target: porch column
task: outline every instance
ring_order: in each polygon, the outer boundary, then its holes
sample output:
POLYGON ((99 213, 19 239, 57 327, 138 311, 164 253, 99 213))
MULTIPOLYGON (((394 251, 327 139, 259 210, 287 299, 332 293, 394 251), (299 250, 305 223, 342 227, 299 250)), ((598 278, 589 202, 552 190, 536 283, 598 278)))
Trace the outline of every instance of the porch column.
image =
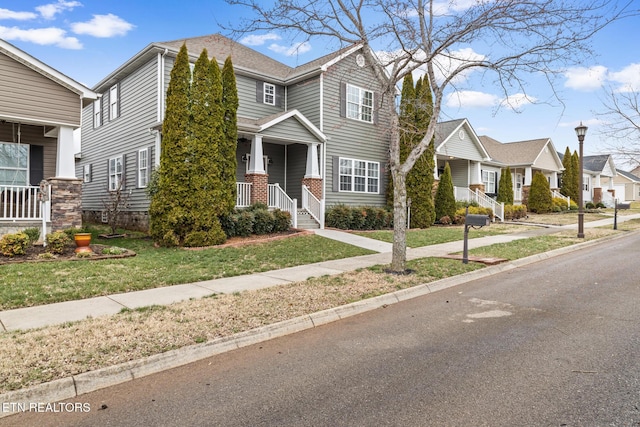
POLYGON ((82 224, 81 195, 82 189, 82 180, 75 178, 62 178, 57 177, 48 179, 51 186, 51 231, 57 231, 72 228, 80 228, 82 224))
POLYGON ((319 200, 322 200, 322 193, 323 181, 319 172, 318 157, 318 143, 307 144, 307 152, 306 171, 302 181, 302 185, 307 186, 312 194, 319 200))
POLYGON ((526 167, 525 170, 525 179, 524 186, 531 186, 532 180, 532 168, 530 167, 526 167))
POLYGON ((251 183, 251 203, 261 203, 268 204, 268 176, 265 171, 264 166, 263 156, 262 135, 254 135, 252 140, 250 152, 249 167, 247 174, 245 174, 245 182, 251 183))
POLYGON ((76 178, 75 169, 75 154, 73 136, 73 128, 66 126, 60 126, 59 129, 57 141, 56 168, 56 178, 76 178))
POLYGON ((469 179, 470 187, 473 186, 477 187, 482 184, 482 175, 480 166, 479 162, 470 161, 469 170, 469 179))
POLYGON ((434 172, 433 170, 434 176, 434 182, 438 182, 439 181, 438 170, 438 166, 437 155, 434 154, 433 158, 434 162, 434 172))
POLYGON ((558 175, 556 171, 552 172, 550 185, 551 189, 557 189, 558 187, 558 175))

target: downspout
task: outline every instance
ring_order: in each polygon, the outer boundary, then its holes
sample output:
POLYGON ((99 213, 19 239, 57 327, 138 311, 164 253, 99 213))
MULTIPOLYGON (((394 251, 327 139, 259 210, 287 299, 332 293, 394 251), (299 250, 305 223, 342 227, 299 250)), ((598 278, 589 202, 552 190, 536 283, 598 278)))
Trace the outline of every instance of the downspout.
POLYGON ((158 116, 158 122, 162 122, 164 118, 165 110, 164 106, 165 100, 164 88, 165 86, 165 57, 169 50, 165 48, 164 52, 160 55, 159 68, 159 79, 160 85, 158 93, 159 99, 159 106, 160 110, 158 116))

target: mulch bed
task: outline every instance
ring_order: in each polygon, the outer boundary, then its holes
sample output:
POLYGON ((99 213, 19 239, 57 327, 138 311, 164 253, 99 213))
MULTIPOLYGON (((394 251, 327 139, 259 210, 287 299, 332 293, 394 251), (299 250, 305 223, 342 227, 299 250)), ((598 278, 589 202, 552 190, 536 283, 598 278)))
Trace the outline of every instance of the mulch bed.
POLYGON ((34 245, 28 248, 25 255, 19 255, 12 257, 8 257, 0 255, 0 265, 7 264, 31 262, 73 261, 99 260, 106 259, 114 259, 130 257, 137 254, 129 249, 124 254, 112 255, 103 255, 102 250, 111 246, 98 244, 91 244, 90 247, 94 253, 91 257, 78 257, 74 251, 76 246, 67 246, 63 254, 55 254, 55 258, 44 258, 40 255, 47 252, 46 248, 40 245, 34 245))

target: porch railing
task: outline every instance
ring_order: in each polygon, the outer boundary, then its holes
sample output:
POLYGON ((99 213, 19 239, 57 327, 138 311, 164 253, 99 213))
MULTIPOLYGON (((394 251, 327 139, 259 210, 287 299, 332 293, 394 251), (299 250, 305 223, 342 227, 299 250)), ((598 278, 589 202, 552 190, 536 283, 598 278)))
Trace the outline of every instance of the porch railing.
POLYGON ((567 202, 567 207, 570 208, 570 197, 562 195, 561 193, 556 190, 552 190, 552 197, 554 198, 558 198, 562 199, 567 202))
POLYGON ((40 201, 39 197, 40 187, 36 186, 30 186, 0 185, 0 220, 41 220, 43 213, 47 216, 46 211, 42 212, 40 208, 40 201))
POLYGON ((302 208, 308 211, 311 216, 320 224, 320 228, 324 228, 324 206, 323 202, 317 199, 310 190, 308 186, 304 185, 302 187, 302 208))
POLYGON ((457 201, 477 202, 479 206, 492 209, 494 215, 502 221, 504 221, 504 203, 496 201, 477 189, 474 191, 468 188, 460 187, 454 187, 454 196, 457 201))
POLYGON ((297 199, 291 199, 281 187, 277 184, 268 184, 268 207, 272 208, 276 208, 290 213, 293 228, 297 228, 297 199))
POLYGON ((251 202, 251 187, 252 183, 240 182, 236 182, 237 197, 236 200, 236 207, 246 207, 250 206, 251 202))

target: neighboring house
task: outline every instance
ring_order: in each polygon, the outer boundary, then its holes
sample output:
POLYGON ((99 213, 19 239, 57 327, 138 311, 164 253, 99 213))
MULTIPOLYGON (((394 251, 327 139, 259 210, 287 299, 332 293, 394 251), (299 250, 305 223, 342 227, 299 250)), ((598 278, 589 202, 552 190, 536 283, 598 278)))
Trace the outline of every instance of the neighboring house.
POLYGON ((49 229, 56 230, 81 226, 80 200, 81 196, 81 181, 75 177, 75 163, 74 130, 80 128, 82 107, 90 104, 98 98, 96 93, 5 41, 0 39, 0 235, 30 227, 41 227, 45 223, 49 229), (41 190, 45 191, 48 202, 40 203, 41 190))
POLYGON ((238 207, 260 202, 291 211, 297 224, 297 209, 322 227, 325 204, 385 205, 385 168, 389 144, 388 133, 390 112, 377 109, 381 83, 367 64, 360 45, 351 46, 303 65, 293 68, 218 34, 150 44, 92 88, 102 96, 83 111, 82 155, 76 170, 84 180, 82 206, 84 219, 104 221, 104 204, 109 192, 122 186, 129 195, 128 207, 129 227, 144 229, 148 227, 148 198, 145 191, 152 169, 159 164, 166 91, 175 58, 181 46, 186 43, 193 64, 204 48, 221 64, 230 55, 236 75, 239 100, 238 119, 237 171, 238 207))
MULTIPOLYGON (((561 159, 555 149, 551 139, 545 138, 507 143, 502 143, 487 136, 479 136, 480 140, 492 159, 492 165, 503 168, 510 167, 514 189, 514 204, 526 204, 533 176, 537 172, 542 172, 547 179, 551 190, 556 192, 559 187, 558 176, 564 168, 561 159)), ((499 183, 499 173, 495 179, 499 183)))
POLYGON ((583 156, 583 200, 585 203, 590 201, 595 204, 602 203, 609 208, 614 206, 615 193, 614 180, 617 174, 613 158, 614 157, 608 154, 603 155, 583 156))
POLYGON ((615 196, 620 202, 625 201, 636 201, 640 200, 640 178, 632 173, 616 169, 616 175, 613 179, 614 182, 615 196))

